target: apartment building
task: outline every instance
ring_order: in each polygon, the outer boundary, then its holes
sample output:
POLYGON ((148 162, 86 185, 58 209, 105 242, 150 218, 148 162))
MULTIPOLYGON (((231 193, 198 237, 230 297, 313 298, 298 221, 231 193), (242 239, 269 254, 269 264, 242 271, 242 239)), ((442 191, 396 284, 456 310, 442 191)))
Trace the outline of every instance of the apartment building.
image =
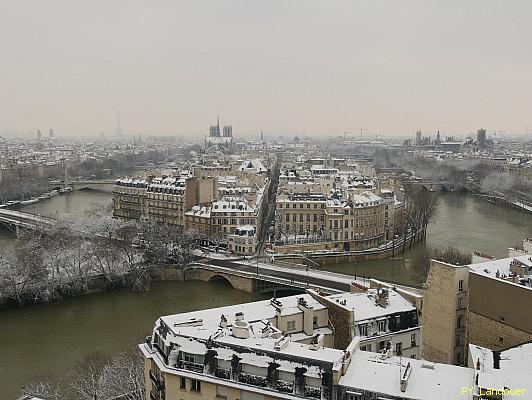
MULTIPOLYGON (((242 182, 238 176, 220 176, 214 177, 204 176, 199 168, 199 176, 188 176, 153 178, 148 180, 132 179, 118 179, 113 187, 113 208, 115 217, 126 219, 136 219, 145 218, 151 221, 178 226, 186 230, 194 230, 206 244, 223 241, 223 247, 227 247, 229 235, 235 234, 237 228, 252 226, 255 232, 253 236, 257 241, 268 200, 268 180, 263 187, 256 186, 256 180, 251 186, 248 181, 242 182)), ((242 243, 237 245, 242 253, 249 254, 251 243, 246 243, 245 248, 242 243)), ((246 242, 250 242, 251 238, 247 237, 246 242)))
POLYGON ((144 180, 126 179, 121 179, 116 181, 113 190, 113 216, 122 219, 139 219, 147 215, 147 211, 146 205, 147 201, 147 195, 148 182, 144 180))
POLYGON ((294 193, 290 195, 281 195, 277 197, 276 204, 277 222, 276 226, 278 238, 289 240, 291 236, 295 238, 299 237, 319 241, 329 241, 340 242, 344 250, 364 249, 374 247, 384 242, 385 238, 385 201, 380 197, 367 191, 360 194, 352 193, 344 201, 337 198, 328 198, 322 193, 294 193))
POLYGON ((429 273, 425 285, 423 296, 423 312, 422 316, 423 334, 422 358, 435 362, 461 365, 465 363, 467 354, 466 335, 467 300, 467 289, 469 270, 467 266, 458 266, 437 261, 431 260, 429 273))
MULTIPOLYGON (((146 399, 159 400, 218 398, 226 400, 306 399, 340 400, 409 399, 474 399, 473 394, 488 386, 497 387, 500 381, 475 369, 394 356, 390 345, 378 353, 361 350, 361 336, 351 336, 350 323, 354 322, 351 303, 342 304, 343 300, 349 301, 350 294, 342 294, 342 298, 323 296, 312 290, 305 294, 160 317, 156 322, 152 335, 139 345, 145 360, 146 399)), ((515 376, 512 385, 526 385, 528 376, 515 376)))
POLYGON ((259 211, 257 207, 251 205, 246 201, 238 197, 226 197, 224 199, 215 201, 203 206, 195 206, 184 213, 185 225, 185 229, 190 230, 196 230, 200 235, 209 236, 216 236, 226 240, 230 234, 234 234, 237 228, 243 226, 252 226, 256 229, 260 229, 260 220, 258 217, 259 211))
POLYGON ((256 228, 250 225, 245 225, 236 228, 234 233, 228 236, 228 250, 233 253, 243 255, 251 255, 255 253, 257 245, 256 228))
POLYGON ((416 305, 396 291, 385 288, 370 289, 362 293, 355 293, 332 295, 327 297, 347 307, 354 310, 355 329, 355 335, 360 337, 360 349, 365 351, 382 353, 389 346, 393 355, 416 359, 421 358, 421 328, 419 324, 418 312, 416 305))
POLYGON ((19 161, 17 162, 10 162, 6 165, 0 165, 0 182, 6 182, 33 179, 38 179, 42 180, 49 179, 59 179, 64 177, 64 169, 63 162, 59 161, 51 162, 29 161, 19 161))
POLYGON ((185 211, 197 205, 209 203, 217 197, 217 183, 215 178, 179 177, 165 177, 161 178, 153 178, 149 180, 127 179, 120 179, 116 181, 113 190, 113 216, 125 219, 134 219, 145 218, 151 221, 183 227, 185 226, 185 211))
POLYGON ((423 308, 423 357, 429 360, 463 365, 467 358, 468 345, 473 344, 496 350, 519 345, 532 339, 532 321, 529 314, 532 307, 532 257, 526 254, 503 259, 491 260, 466 266, 456 266, 436 261, 432 261, 424 291, 423 308), (438 318, 431 317, 438 314, 438 318))

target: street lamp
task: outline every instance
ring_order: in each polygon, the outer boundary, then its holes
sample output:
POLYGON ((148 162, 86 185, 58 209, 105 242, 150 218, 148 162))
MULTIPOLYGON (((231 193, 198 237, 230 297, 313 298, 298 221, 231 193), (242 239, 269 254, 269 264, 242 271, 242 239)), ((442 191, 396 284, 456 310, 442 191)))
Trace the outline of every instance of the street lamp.
POLYGON ((306 266, 306 285, 308 288, 309 284, 309 276, 308 274, 309 268, 310 267, 306 266))

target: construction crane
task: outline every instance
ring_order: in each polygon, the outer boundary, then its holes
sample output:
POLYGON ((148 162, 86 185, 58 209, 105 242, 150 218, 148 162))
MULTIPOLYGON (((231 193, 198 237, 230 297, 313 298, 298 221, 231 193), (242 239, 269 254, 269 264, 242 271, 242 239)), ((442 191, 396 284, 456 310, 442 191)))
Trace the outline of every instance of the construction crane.
MULTIPOLYGON (((360 128, 360 139, 362 139, 362 136, 364 131, 368 131, 368 129, 366 128, 360 128)), ((350 130, 349 131, 345 131, 344 134, 344 138, 346 133, 352 133, 352 131, 350 131, 358 128, 346 128, 350 130)))

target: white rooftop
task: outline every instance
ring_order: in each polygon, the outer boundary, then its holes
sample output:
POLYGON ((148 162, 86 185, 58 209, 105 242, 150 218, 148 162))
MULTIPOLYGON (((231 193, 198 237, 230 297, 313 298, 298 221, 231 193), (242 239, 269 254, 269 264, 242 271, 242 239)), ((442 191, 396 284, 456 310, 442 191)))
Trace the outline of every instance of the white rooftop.
POLYGON ((349 309, 353 309, 356 322, 377 318, 396 313, 416 310, 416 307, 402 295, 392 290, 388 290, 388 304, 384 307, 376 303, 377 295, 377 289, 370 289, 364 293, 348 293, 334 294, 327 297, 330 299, 339 302, 349 309), (341 302, 345 300, 345 304, 341 302))
POLYGON ((523 388, 528 390, 518 396, 508 396, 503 398, 519 397, 521 399, 532 399, 532 388, 529 386, 532 382, 532 343, 527 343, 498 352, 472 344, 469 345, 470 358, 472 363, 471 367, 474 368, 480 367, 474 372, 478 373, 478 386, 484 388, 505 388, 516 389, 523 388))
MULTIPOLYGON (((172 335, 167 335, 166 344, 178 343, 183 351, 199 354, 205 353, 206 349, 203 343, 195 339, 206 340, 213 337, 217 343, 242 347, 254 351, 261 351, 280 352, 298 357, 308 358, 335 363, 342 357, 343 351, 331 348, 321 347, 316 350, 312 350, 309 345, 297 342, 311 337, 297 331, 295 336, 287 335, 288 344, 280 350, 274 350, 277 340, 270 336, 262 337, 261 331, 266 325, 268 321, 276 317, 276 310, 269 300, 260 301, 197 311, 160 317, 160 320, 168 326, 172 335), (230 331, 235 325, 237 313, 243 313, 243 320, 249 323, 250 335, 246 338, 235 337, 230 331), (223 315, 227 321, 227 329, 219 326, 223 315)), ((277 299, 282 305, 281 316, 303 313, 298 307, 298 299, 302 298, 306 301, 307 305, 316 311, 326 308, 311 296, 305 294, 277 299)), ((331 329, 322 326, 321 330, 313 333, 332 334, 331 329)), ((155 324, 159 326, 159 321, 155 324)))
POLYGON ((474 370, 445 364, 436 364, 420 360, 396 357, 381 359, 381 354, 361 351, 357 351, 353 356, 349 367, 346 373, 340 380, 340 385, 354 389, 370 391, 397 398, 442 400, 457 399, 472 399, 471 395, 466 394, 462 395, 460 391, 462 387, 472 387, 474 382, 474 370), (400 378, 404 373, 409 363, 411 370, 407 383, 405 392, 401 392, 400 378))

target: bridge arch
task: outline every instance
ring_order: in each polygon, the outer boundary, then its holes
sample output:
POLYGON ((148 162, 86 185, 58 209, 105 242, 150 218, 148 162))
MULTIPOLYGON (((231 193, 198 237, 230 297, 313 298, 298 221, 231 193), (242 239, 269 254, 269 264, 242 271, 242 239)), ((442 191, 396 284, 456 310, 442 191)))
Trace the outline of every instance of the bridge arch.
POLYGON ((231 287, 234 288, 234 286, 230 279, 229 279, 226 277, 219 274, 214 274, 208 278, 208 282, 215 282, 223 284, 231 287))

